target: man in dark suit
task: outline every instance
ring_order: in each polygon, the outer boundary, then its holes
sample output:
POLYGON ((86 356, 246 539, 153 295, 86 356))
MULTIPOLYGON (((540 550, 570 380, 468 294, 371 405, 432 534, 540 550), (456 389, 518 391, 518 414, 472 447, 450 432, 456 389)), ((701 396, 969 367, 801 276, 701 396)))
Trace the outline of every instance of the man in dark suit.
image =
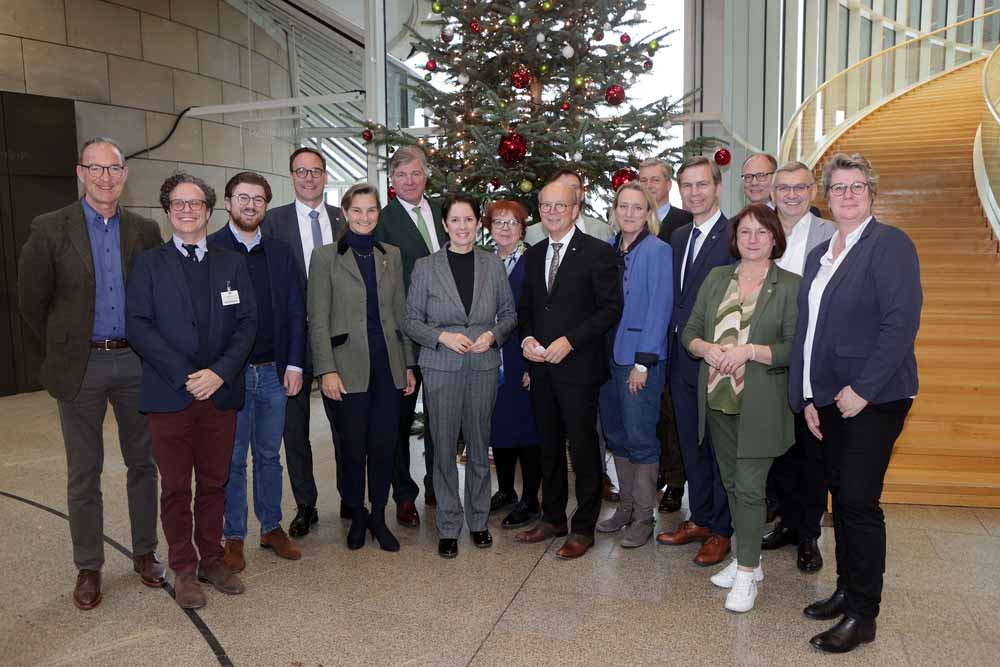
POLYGON ((237 595, 245 591, 241 580, 223 566, 222 534, 226 484, 232 456, 237 412, 244 403, 244 369, 255 340, 257 312, 253 285, 243 258, 233 251, 207 248, 207 224, 215 203, 215 191, 199 178, 180 172, 168 178, 161 187, 160 200, 173 228, 172 240, 137 257, 127 291, 128 327, 131 342, 143 361, 139 409, 149 414, 154 456, 161 475, 161 520, 168 543, 168 562, 175 575, 175 599, 182 608, 200 608, 207 602, 198 580, 210 583, 220 592, 237 595), (195 476, 194 513, 192 509, 192 468, 195 476))
POLYGON ((686 544, 692 541, 704 542, 693 562, 705 566, 717 564, 730 552, 732 531, 730 510, 710 437, 707 432, 702 442, 698 441, 698 376, 700 360, 694 358, 682 346, 680 337, 696 301, 698 290, 711 269, 735 261, 729 250, 733 227, 718 207, 723 175, 716 164, 702 155, 686 159, 677 173, 683 205, 693 215, 693 222, 675 231, 671 239, 674 256, 674 304, 671 325, 669 384, 689 492, 690 519, 682 522, 672 531, 662 533, 656 537, 659 544, 686 544))
MULTIPOLYGON (((327 178, 325 157, 316 149, 305 147, 293 151, 288 162, 295 195, 295 202, 269 210, 261 227, 263 236, 276 238, 285 242, 292 248, 299 279, 304 290, 307 283, 309 262, 314 248, 335 242, 343 228, 340 209, 325 204, 324 191, 327 178)), ((307 345, 305 357, 301 391, 290 396, 286 406, 284 432, 285 454, 289 479, 298 510, 289 527, 288 534, 293 537, 302 537, 309 533, 310 527, 318 522, 316 507, 318 494, 314 476, 312 451, 309 438, 311 389, 313 382, 311 352, 307 345)), ((332 437, 337 437, 332 415, 327 413, 332 437)), ((338 492, 341 467, 337 466, 338 492)), ((343 504, 340 512, 344 515, 343 504)))
POLYGON ((516 536, 517 541, 533 543, 572 533, 556 554, 561 558, 580 558, 594 543, 594 533, 602 496, 602 461, 594 416, 597 412, 599 387, 608 377, 607 334, 621 318, 624 300, 616 257, 611 246, 574 228, 580 204, 572 190, 560 182, 551 182, 539 194, 539 211, 548 237, 525 252, 525 278, 518 310, 523 355, 530 363, 532 405, 541 436, 541 457, 543 480, 543 515, 540 523, 516 536), (570 527, 567 523, 568 480, 565 447, 567 436, 574 469, 577 506, 570 527))
MULTIPOLYGON (((681 508, 685 482, 685 477, 670 391, 668 385, 663 391, 657 434, 661 444, 658 483, 663 492, 658 511, 663 512, 675 512, 681 508)), ((669 197, 673 175, 673 168, 665 159, 651 158, 640 163, 639 180, 653 196, 658 208, 658 216, 661 222, 659 238, 669 244, 673 232, 692 221, 692 216, 689 212, 670 204, 669 197)))
POLYGON ((140 362, 129 345, 126 329, 125 288, 134 256, 162 241, 155 222, 120 209, 119 200, 129 173, 120 147, 112 138, 98 137, 83 144, 76 172, 86 194, 77 202, 34 219, 19 261, 19 307, 27 325, 46 345, 39 380, 57 401, 67 460, 68 509, 75 564, 79 572, 72 599, 79 609, 92 609, 101 602, 101 569, 104 563, 101 476, 104 454, 103 425, 108 402, 112 404, 119 430, 119 443, 127 470, 128 502, 136 570, 146 586, 162 587, 164 571, 154 552, 157 544, 157 479, 147 418, 138 411, 140 362))
POLYGON ((244 407, 237 414, 235 442, 226 494, 223 534, 225 539, 224 565, 233 572, 242 572, 246 565, 243 547, 247 532, 248 509, 246 472, 248 451, 252 448, 254 465, 254 509, 260 525, 260 546, 273 550, 279 557, 294 560, 301 558, 301 552, 281 526, 282 470, 280 452, 287 400, 301 391, 306 342, 306 317, 303 291, 291 247, 280 239, 262 236, 260 229, 272 191, 266 179, 254 172, 241 172, 230 178, 225 187, 225 206, 230 215, 230 223, 207 238, 209 250, 224 249, 243 255, 254 289, 258 320, 257 334, 246 370, 244 407))
MULTIPOLYGON (((418 146, 403 146, 396 151, 389 162, 390 179, 397 195, 381 212, 374 236, 376 241, 392 244, 399 248, 402 259, 404 286, 409 290, 413 268, 417 260, 438 250, 449 241, 442 224, 440 207, 426 198, 425 194, 428 172, 425 153, 418 146)), ((399 524, 409 527, 419 526, 419 515, 414 504, 420 489, 410 475, 410 437, 421 381, 420 369, 414 368, 418 386, 415 391, 403 398, 393 477, 393 498, 397 505, 396 516, 399 524)), ((433 483, 433 460, 434 444, 428 424, 427 407, 425 402, 424 415, 425 505, 436 506, 433 483)))

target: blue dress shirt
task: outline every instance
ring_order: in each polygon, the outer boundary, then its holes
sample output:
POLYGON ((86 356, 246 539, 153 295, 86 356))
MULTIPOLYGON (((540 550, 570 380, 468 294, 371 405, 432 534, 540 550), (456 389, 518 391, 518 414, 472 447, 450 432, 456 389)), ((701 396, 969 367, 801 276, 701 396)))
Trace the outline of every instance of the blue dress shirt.
POLYGON ((125 294, 120 241, 120 210, 107 220, 91 207, 84 196, 81 201, 88 232, 93 262, 95 283, 95 309, 92 340, 126 339, 125 308, 125 294))

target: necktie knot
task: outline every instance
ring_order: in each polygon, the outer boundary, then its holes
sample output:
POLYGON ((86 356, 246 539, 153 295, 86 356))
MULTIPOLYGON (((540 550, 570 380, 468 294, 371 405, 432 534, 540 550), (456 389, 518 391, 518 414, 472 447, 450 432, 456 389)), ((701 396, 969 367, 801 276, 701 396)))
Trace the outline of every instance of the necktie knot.
POLYGON ((182 244, 182 246, 187 253, 187 259, 194 261, 198 261, 197 256, 197 245, 193 244, 182 244))
POLYGON ((319 215, 319 211, 317 210, 312 210, 309 212, 309 216, 313 221, 318 221, 319 215))
POLYGON ((552 243, 552 247, 553 247, 555 253, 558 253, 563 245, 563 243, 559 242, 561 243, 552 243))

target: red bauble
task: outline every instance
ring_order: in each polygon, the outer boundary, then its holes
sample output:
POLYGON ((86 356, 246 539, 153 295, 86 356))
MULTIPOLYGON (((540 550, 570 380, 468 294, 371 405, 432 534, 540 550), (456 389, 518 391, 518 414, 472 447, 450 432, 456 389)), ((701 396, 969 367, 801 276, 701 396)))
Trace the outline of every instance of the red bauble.
POLYGON ((639 174, 634 170, 630 168, 622 168, 615 172, 612 177, 612 185, 614 190, 617 191, 619 187, 625 183, 632 181, 638 178, 639 174))
POLYGON ((437 67, 437 62, 433 59, 429 59, 425 66, 428 71, 432 72, 436 71, 437 67))
POLYGON ((447 43, 446 44, 451 42, 454 36, 453 32, 446 30, 442 30, 440 35, 443 42, 447 43))
POLYGON ((598 29, 593 33, 592 38, 593 40, 598 42, 603 40, 605 36, 603 30, 598 29))
POLYGON ((619 105, 625 101, 625 92, 624 87, 618 84, 614 84, 608 88, 605 94, 605 98, 608 104, 615 106, 619 105))
POLYGON ((571 106, 569 102, 564 101, 560 106, 561 110, 564 112, 568 112, 571 108, 571 106))
POLYGON ((387 193, 389 199, 391 200, 396 198, 396 191, 394 187, 390 185, 388 188, 387 193))
POLYGON ((621 35, 620 40, 621 44, 623 45, 627 45, 629 44, 631 40, 630 36, 626 33, 621 35))
POLYGON ((370 142, 374 139, 374 135, 371 129, 365 129, 362 133, 362 137, 366 142, 370 142))
POLYGON ((526 156, 527 150, 527 143, 526 139, 515 131, 511 131, 502 137, 498 149, 498 155, 505 160, 509 162, 519 162, 526 156))
POLYGON ((530 87, 533 77, 531 71, 525 66, 521 65, 511 74, 511 81, 513 86, 518 89, 526 89, 530 87))
POLYGON ((651 60, 646 60, 643 62, 643 66, 644 70, 648 71, 652 69, 653 67, 653 61, 651 60))
POLYGON ((501 182, 499 178, 494 177, 490 181, 491 186, 495 189, 499 188, 501 184, 501 182))
POLYGON ((731 163, 732 157, 731 153, 728 149, 724 148, 719 148, 714 154, 713 158, 716 164, 720 166, 725 166, 731 163))
POLYGON ((469 24, 469 30, 473 33, 477 34, 481 32, 482 28, 480 22, 476 19, 472 19, 469 24))

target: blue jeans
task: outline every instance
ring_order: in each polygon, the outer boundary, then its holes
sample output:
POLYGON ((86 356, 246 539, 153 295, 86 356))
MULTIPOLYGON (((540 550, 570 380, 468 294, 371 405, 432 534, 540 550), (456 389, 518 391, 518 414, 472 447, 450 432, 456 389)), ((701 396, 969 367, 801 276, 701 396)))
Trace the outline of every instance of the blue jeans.
POLYGON ((625 458, 635 464, 654 464, 659 462, 660 446, 656 431, 660 413, 660 404, 665 381, 665 360, 648 367, 646 385, 642 390, 635 394, 630 393, 628 387, 628 377, 634 366, 617 364, 612 361, 610 365, 611 377, 601 388, 599 399, 601 420, 608 448, 614 455, 625 458))
POLYGON ((228 481, 225 488, 224 538, 244 540, 247 533, 247 462, 248 450, 252 450, 254 511, 264 534, 280 526, 283 476, 280 454, 287 398, 282 380, 278 377, 276 365, 248 365, 245 371, 245 405, 237 414, 235 439, 228 481))

